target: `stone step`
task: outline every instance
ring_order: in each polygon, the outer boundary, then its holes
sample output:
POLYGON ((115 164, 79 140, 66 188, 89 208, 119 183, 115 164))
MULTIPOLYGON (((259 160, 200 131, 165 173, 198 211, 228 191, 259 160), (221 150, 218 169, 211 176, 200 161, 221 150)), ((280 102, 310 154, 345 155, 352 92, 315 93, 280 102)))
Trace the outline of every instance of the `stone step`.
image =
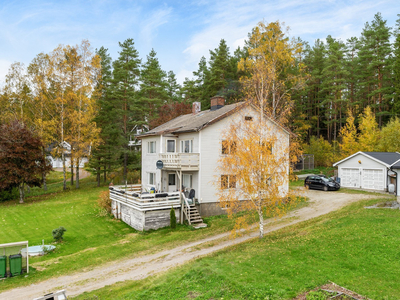
POLYGON ((202 228, 206 228, 207 226, 208 225, 204 223, 200 223, 192 226, 194 227, 192 228, 198 229, 202 228))

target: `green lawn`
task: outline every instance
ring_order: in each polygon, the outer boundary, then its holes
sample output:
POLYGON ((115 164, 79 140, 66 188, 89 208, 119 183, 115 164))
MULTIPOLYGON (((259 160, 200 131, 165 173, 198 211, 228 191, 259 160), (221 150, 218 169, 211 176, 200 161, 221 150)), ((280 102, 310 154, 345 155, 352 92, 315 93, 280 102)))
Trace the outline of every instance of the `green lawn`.
MULTIPOLYGON (((97 188, 93 178, 81 179, 81 189, 62 192, 62 182, 53 181, 49 186, 48 192, 35 188, 31 190, 30 196, 26 198, 25 204, 18 204, 17 200, 0 203, 0 243, 5 243, 29 240, 29 246, 41 244, 43 238, 46 244, 53 243, 52 230, 60 226, 65 227, 64 241, 58 245, 54 252, 44 256, 30 258, 31 271, 28 277, 20 276, 0 281, 0 291, 14 287, 26 285, 55 276, 94 267, 103 263, 127 257, 131 257, 174 247, 178 245, 230 230, 233 226, 232 221, 225 216, 214 217, 204 219, 210 227, 200 230, 193 230, 190 226, 179 225, 175 231, 168 228, 143 233, 139 232, 122 222, 101 214, 97 204, 97 199, 100 192, 106 190, 106 187, 97 188)), ((56 178, 61 174, 56 174, 52 176, 56 178)))
POLYGON ((257 239, 225 250, 195 261, 161 275, 152 277, 142 281, 119 283, 88 294, 81 295, 78 299, 263 299, 290 299, 303 292, 331 281, 373 299, 400 299, 400 283, 399 279, 400 259, 400 211, 387 209, 365 209, 364 206, 376 203, 376 199, 356 203, 333 213, 274 232, 261 240, 257 239))

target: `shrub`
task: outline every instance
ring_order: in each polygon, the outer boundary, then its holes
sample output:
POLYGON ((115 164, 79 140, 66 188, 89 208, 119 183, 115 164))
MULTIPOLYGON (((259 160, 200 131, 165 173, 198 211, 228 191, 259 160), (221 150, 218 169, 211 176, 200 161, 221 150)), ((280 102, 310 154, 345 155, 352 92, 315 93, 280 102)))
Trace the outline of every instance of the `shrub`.
POLYGON ((62 240, 63 238, 64 232, 67 231, 64 227, 60 226, 60 227, 53 230, 52 233, 54 239, 58 242, 62 240))
POLYGON ((109 195, 109 191, 104 191, 100 193, 99 197, 97 202, 98 202, 99 207, 103 209, 104 211, 105 212, 109 214, 111 213, 111 199, 109 195))
POLYGON ((4 190, 0 190, 0 202, 10 200, 18 199, 19 195, 19 193, 18 188, 13 187, 15 188, 11 188, 4 190))
POLYGON ((176 222, 177 224, 176 218, 175 211, 173 207, 171 207, 170 216, 170 225, 172 229, 175 229, 176 227, 176 222))

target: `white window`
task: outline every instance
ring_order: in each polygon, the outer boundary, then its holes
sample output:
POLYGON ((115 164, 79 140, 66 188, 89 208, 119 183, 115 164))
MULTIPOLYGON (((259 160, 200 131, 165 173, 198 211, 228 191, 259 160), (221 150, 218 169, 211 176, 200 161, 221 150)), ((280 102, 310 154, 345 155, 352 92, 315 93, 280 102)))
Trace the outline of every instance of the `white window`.
POLYGON ((170 153, 174 153, 175 151, 175 140, 167 140, 167 152, 170 153))
POLYGON ((149 173, 148 172, 149 176, 148 184, 153 185, 157 184, 156 183, 156 173, 149 173))
POLYGON ((182 177, 182 183, 183 187, 188 189, 192 189, 192 175, 188 174, 183 174, 182 177))
POLYGON ((222 148, 221 153, 224 154, 233 154, 235 152, 236 148, 236 142, 232 141, 224 140, 222 140, 222 148))
POLYGON ((193 151, 193 140, 182 140, 181 143, 181 153, 192 153, 193 151))
POLYGON ((232 188, 236 188, 236 176, 234 175, 221 175, 221 188, 224 189, 232 188))
POLYGON ((156 141, 151 141, 149 142, 148 143, 148 153, 156 153, 156 141))

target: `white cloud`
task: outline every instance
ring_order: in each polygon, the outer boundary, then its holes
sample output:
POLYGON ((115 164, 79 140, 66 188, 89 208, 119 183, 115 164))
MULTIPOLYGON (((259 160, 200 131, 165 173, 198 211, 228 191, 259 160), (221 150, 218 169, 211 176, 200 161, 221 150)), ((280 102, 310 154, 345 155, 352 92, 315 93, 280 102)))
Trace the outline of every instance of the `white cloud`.
POLYGON ((172 9, 171 7, 164 7, 153 12, 146 18, 141 22, 141 31, 140 33, 142 41, 146 42, 147 46, 151 45, 153 39, 156 37, 157 33, 157 29, 162 25, 168 22, 172 9))

